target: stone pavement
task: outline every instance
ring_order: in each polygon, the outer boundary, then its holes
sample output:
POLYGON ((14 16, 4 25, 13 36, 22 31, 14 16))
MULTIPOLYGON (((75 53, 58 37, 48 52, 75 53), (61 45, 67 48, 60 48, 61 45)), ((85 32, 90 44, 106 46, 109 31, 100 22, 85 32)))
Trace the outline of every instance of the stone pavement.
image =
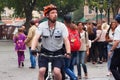
MULTIPOLYGON (((8 41, 0 40, 0 80, 37 80, 38 72, 38 67, 35 69, 29 69, 28 67, 30 66, 29 55, 28 48, 25 52, 25 64, 24 68, 18 68, 17 63, 17 56, 15 51, 14 50, 14 46, 12 41, 8 41)), ((106 76, 107 72, 107 66, 106 68, 107 64, 106 63, 100 64, 96 64, 94 65, 90 63, 87 63, 88 71, 88 79, 86 80, 114 80, 114 78, 112 76, 108 77, 106 76)), ((76 67, 75 65, 75 72, 77 75, 76 67)), ((85 80, 84 78, 80 80, 85 80)))

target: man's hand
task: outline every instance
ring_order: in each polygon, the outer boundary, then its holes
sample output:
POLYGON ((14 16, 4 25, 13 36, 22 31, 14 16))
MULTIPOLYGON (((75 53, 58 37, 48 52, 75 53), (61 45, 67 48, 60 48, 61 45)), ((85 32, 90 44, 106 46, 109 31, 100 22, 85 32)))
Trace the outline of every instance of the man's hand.
POLYGON ((32 55, 37 56, 37 54, 36 50, 31 50, 32 55))
POLYGON ((71 53, 65 53, 66 58, 71 58, 71 53))
POLYGON ((109 52, 108 53, 108 58, 110 58, 112 53, 111 51, 109 52))

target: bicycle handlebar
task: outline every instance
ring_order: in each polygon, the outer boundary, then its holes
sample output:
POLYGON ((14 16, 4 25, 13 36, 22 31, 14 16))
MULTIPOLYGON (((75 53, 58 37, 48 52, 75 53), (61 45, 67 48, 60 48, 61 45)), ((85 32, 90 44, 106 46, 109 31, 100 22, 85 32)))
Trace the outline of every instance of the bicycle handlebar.
POLYGON ((40 53, 41 56, 52 58, 58 58, 59 57, 64 58, 66 56, 61 54, 59 55, 54 55, 56 56, 52 55, 54 53, 51 53, 51 55, 49 55, 42 53, 38 50, 31 50, 32 54, 35 55, 38 53, 40 53))
POLYGON ((45 57, 54 58, 60 58, 58 57, 64 58, 66 56, 64 55, 58 55, 52 56, 54 55, 48 55, 41 53, 40 55, 45 57))

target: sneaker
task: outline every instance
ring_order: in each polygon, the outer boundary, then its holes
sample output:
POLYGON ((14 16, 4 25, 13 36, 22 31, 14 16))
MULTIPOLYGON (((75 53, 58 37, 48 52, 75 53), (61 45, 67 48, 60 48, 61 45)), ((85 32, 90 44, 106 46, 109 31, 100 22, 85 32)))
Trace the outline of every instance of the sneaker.
POLYGON ((97 63, 93 61, 92 64, 96 64, 97 63))
POLYGON ((65 76, 65 79, 69 79, 69 77, 67 76, 65 76))
POLYGON ((35 69, 35 67, 28 67, 31 69, 35 69))
POLYGON ((78 79, 81 79, 81 76, 79 74, 78 79))
POLYGON ((109 76, 113 74, 109 71, 107 74, 107 76, 109 76))
POLYGON ((88 77, 87 73, 85 73, 85 77, 83 78, 88 79, 88 77))
POLYGON ((22 67, 24 67, 24 62, 22 62, 22 67))
POLYGON ((98 64, 102 64, 103 62, 102 61, 98 61, 98 64))

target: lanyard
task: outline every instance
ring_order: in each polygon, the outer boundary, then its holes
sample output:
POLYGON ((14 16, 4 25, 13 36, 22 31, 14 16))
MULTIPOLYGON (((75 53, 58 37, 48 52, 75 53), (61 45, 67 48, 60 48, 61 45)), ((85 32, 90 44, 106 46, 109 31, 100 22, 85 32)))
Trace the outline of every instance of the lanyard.
POLYGON ((50 37, 52 37, 55 31, 56 25, 51 33, 51 30, 49 26, 49 29, 50 37))

